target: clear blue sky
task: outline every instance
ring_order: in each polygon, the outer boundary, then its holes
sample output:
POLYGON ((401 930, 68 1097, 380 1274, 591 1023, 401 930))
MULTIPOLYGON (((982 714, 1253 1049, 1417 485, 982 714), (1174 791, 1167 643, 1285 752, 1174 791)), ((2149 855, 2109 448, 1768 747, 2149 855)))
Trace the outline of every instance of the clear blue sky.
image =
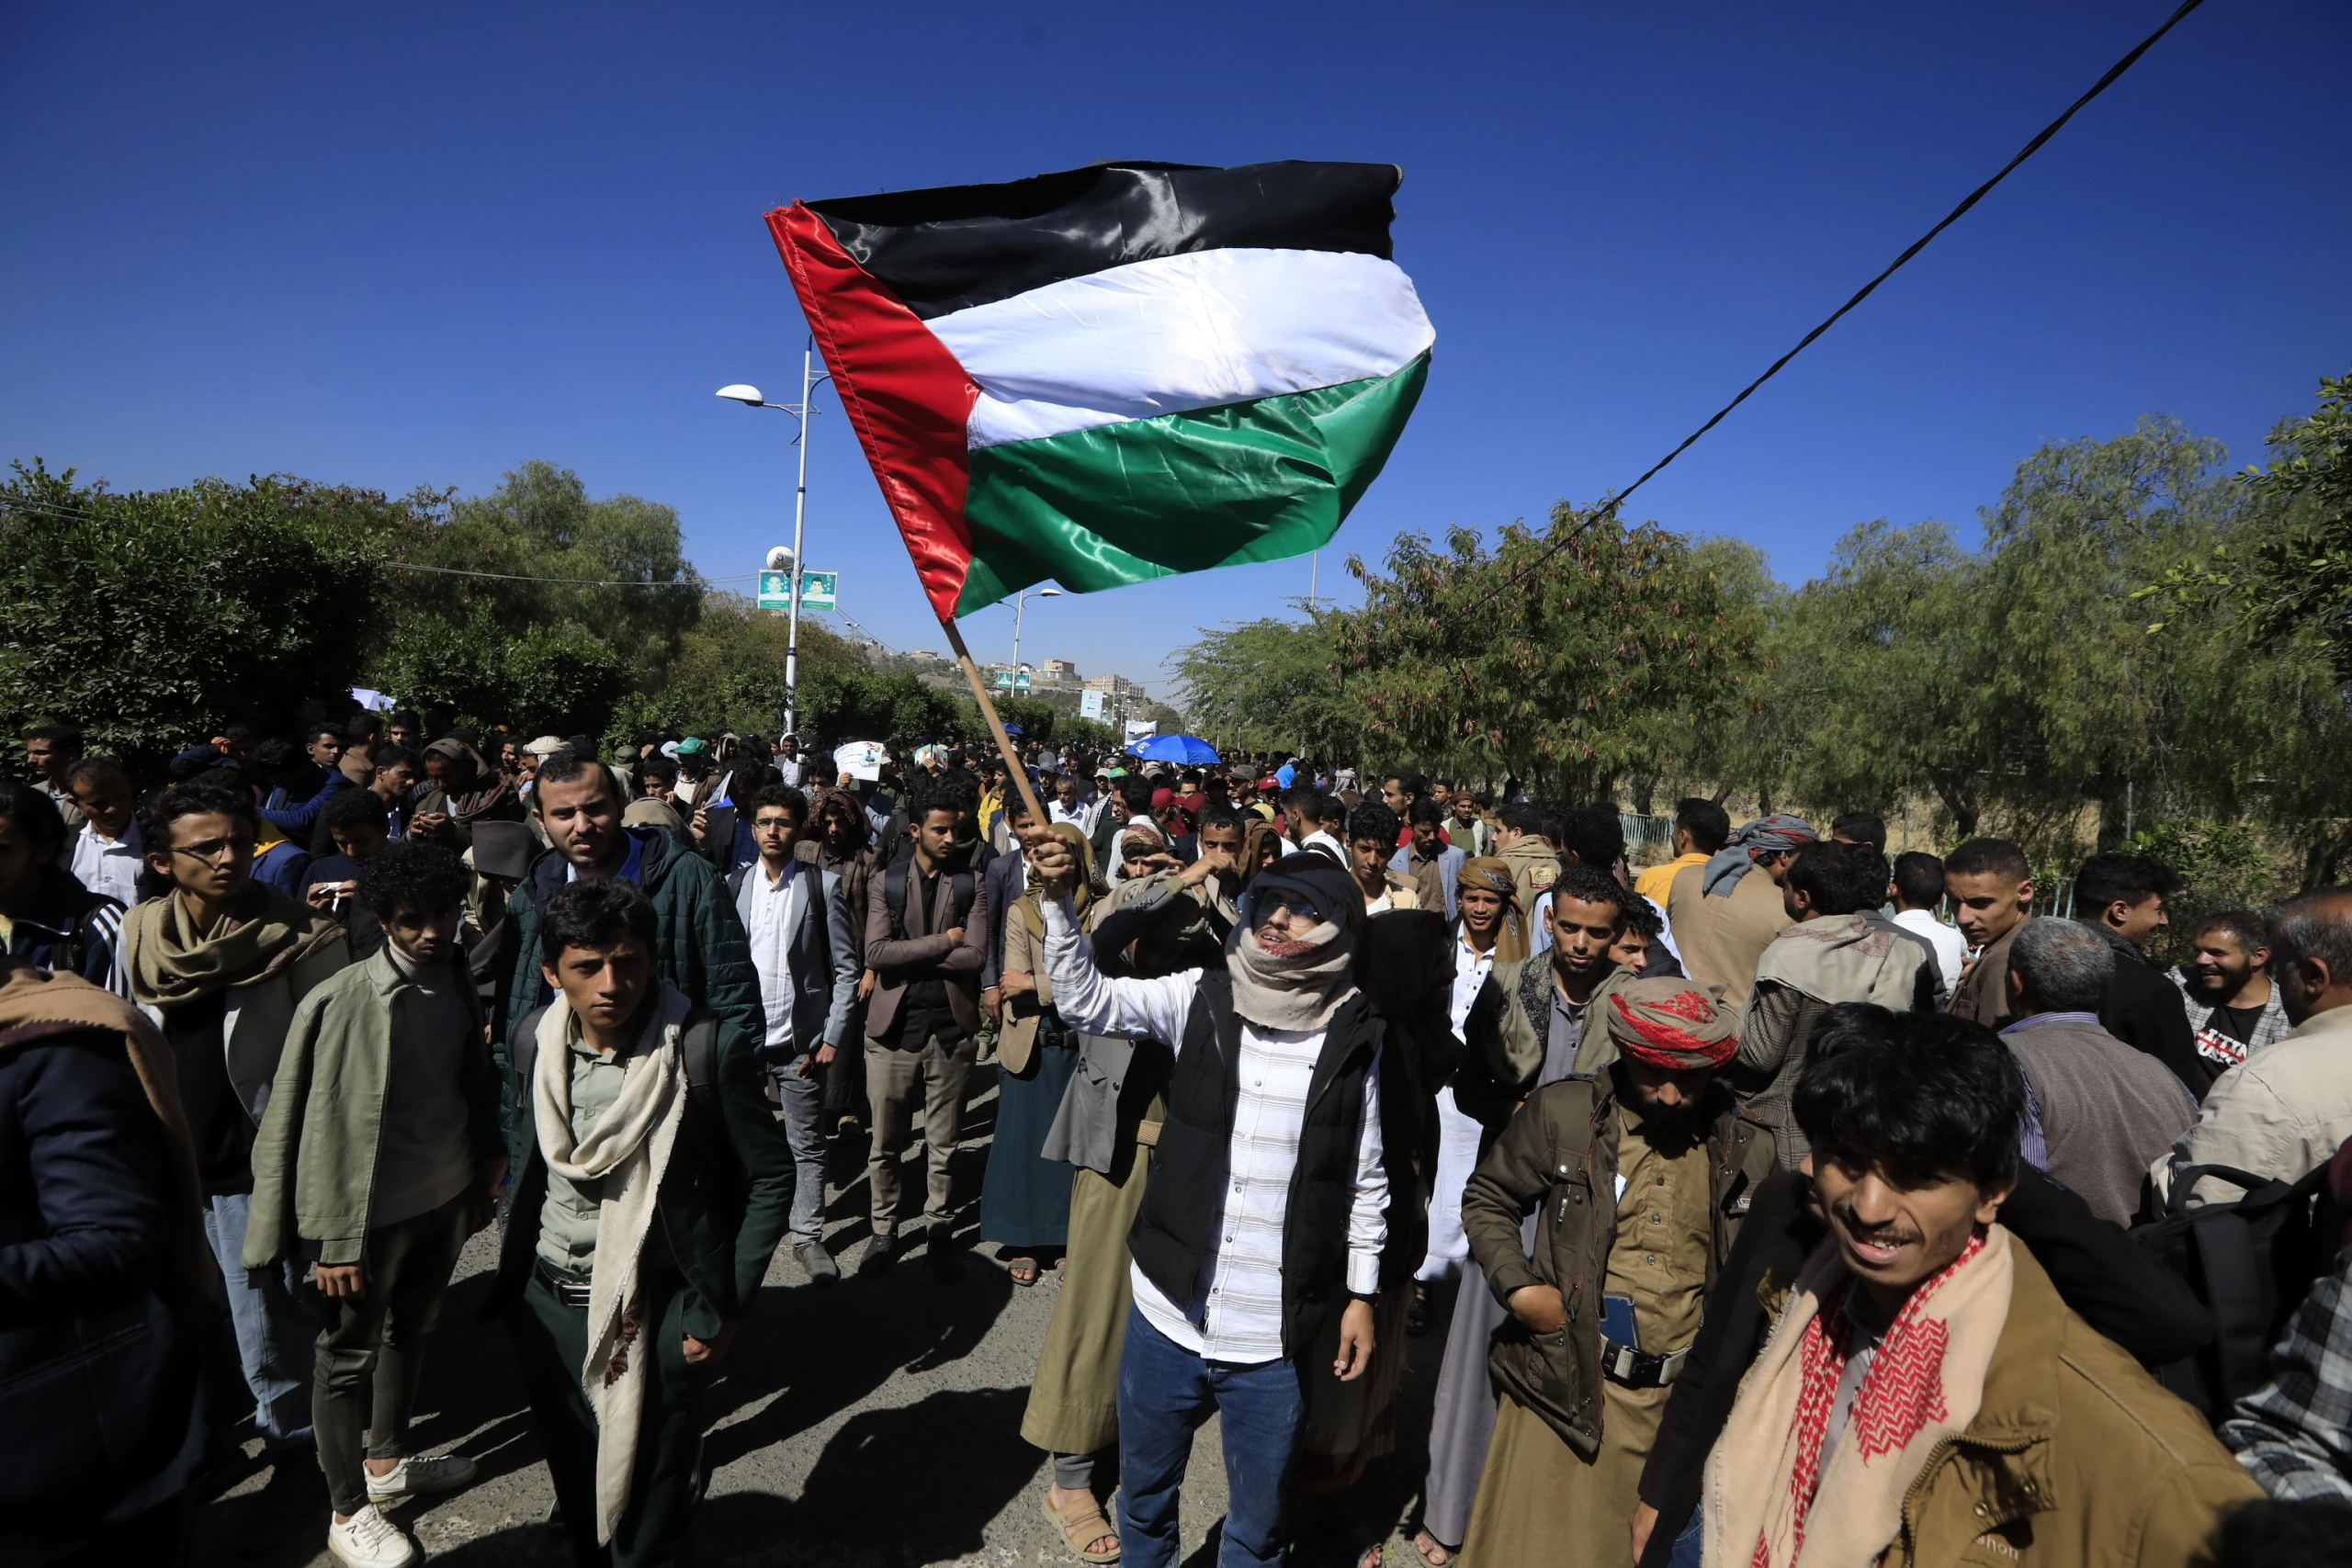
MULTIPOLYGON (((1388 469, 1321 561, 1324 591, 1345 590, 1340 555, 1381 555, 1396 529, 1493 525, 1624 485, 1993 169, 2160 18, 2170 0, 1688 6, 1103 5, 425 4, 16 6, 0 25, 9 240, 1 247, 0 456, 40 457, 130 489, 274 469, 401 491, 421 482, 479 491, 529 457, 576 468, 594 493, 628 491, 675 505, 706 574, 744 572, 790 528, 789 420, 714 400, 733 380, 793 396, 804 328, 760 214, 790 199, 1019 176, 1114 156, 1231 164, 1287 157, 1394 161, 1406 170, 1395 238, 1439 332, 1429 392, 1388 469)), ((2337 158, 2352 17, 2341 0, 2212 0, 1971 216, 1637 498, 1636 510, 1679 529, 1753 539, 1790 581, 1815 573, 1843 529, 1867 517, 1973 519, 2044 439, 2111 434, 2160 410, 2256 458, 2267 427, 2352 358, 2352 210, 2337 158)), ((1031 606, 1023 651, 1160 683, 1159 660, 1202 625, 1277 612, 1308 584, 1304 558, 1031 606)), ((910 570, 843 421, 831 413, 813 449, 809 564, 842 571, 844 611, 897 648, 937 645, 910 570)), ((967 624, 982 658, 1009 651, 1009 608, 967 624)))

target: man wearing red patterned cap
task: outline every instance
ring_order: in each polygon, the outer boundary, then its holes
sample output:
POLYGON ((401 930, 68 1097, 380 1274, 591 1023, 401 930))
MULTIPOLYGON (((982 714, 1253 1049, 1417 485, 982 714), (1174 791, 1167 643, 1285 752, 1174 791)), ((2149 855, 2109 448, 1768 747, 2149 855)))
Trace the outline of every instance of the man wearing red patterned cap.
POLYGON ((1726 1257, 1755 1188, 1775 1169, 1770 1131, 1745 1117, 1715 1073, 1735 1053, 1736 1015, 1715 989, 1677 977, 1627 982, 1600 999, 1616 1060, 1595 1076, 1566 1077, 1537 1090, 1515 1114, 1465 1189, 1462 1224, 1488 1285, 1511 1315, 1494 1338, 1488 1367, 1501 1397, 1463 1554, 1472 1563, 1632 1568, 1631 1527, 1641 1473, 1672 1385, 1697 1334, 1705 1290, 1726 1257))

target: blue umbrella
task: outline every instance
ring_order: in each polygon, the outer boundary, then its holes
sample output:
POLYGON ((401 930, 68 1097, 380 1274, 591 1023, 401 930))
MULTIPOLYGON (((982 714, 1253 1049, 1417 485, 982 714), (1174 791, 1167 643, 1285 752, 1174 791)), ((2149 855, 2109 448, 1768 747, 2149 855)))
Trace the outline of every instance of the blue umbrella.
POLYGON ((1145 738, 1130 744, 1125 750, 1140 759, 1170 762, 1182 765, 1202 765, 1217 763, 1221 760, 1216 750, 1204 739, 1188 735, 1161 735, 1145 738))
POLYGON ((1016 725, 1008 723, 1001 726, 1008 736, 1022 736, 1024 732, 1022 728, 1016 725))

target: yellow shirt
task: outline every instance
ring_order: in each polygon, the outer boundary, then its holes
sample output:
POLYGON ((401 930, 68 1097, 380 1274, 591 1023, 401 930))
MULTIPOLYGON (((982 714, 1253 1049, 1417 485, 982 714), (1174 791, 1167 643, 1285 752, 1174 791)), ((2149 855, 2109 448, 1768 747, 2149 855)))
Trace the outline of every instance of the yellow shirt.
POLYGON ((1662 908, 1666 906, 1673 878, 1679 871, 1687 866, 1704 863, 1711 856, 1695 851, 1684 854, 1667 863, 1647 868, 1638 873, 1634 880, 1634 891, 1657 903, 1662 908))

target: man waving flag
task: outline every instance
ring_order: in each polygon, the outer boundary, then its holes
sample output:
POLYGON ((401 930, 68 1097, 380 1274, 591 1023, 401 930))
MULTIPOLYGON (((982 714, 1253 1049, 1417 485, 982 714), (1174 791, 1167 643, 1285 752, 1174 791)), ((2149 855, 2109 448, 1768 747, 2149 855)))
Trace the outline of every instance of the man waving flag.
POLYGON ((1048 578, 1081 592, 1216 567, 1302 554, 1325 544, 1383 466, 1422 388, 1433 333, 1410 281, 1392 260, 1389 229, 1400 172, 1385 164, 1287 162, 1223 168, 1137 162, 1108 164, 1025 180, 795 204, 767 216, 804 310, 938 616, 949 622, 1048 578))

